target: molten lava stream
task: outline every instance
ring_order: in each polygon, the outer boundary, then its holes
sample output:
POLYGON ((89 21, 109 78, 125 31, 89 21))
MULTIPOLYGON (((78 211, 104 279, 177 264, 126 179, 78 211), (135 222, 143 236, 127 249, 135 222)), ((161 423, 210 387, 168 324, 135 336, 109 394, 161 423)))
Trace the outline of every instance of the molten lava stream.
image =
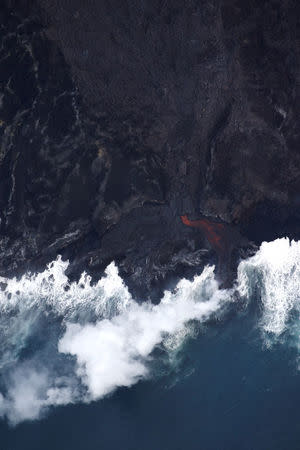
POLYGON ((202 230, 205 236, 211 245, 218 253, 222 252, 226 250, 225 228, 224 224, 212 222, 205 218, 197 220, 192 221, 188 219, 187 215, 182 215, 181 219, 184 224, 188 226, 198 228, 202 230))

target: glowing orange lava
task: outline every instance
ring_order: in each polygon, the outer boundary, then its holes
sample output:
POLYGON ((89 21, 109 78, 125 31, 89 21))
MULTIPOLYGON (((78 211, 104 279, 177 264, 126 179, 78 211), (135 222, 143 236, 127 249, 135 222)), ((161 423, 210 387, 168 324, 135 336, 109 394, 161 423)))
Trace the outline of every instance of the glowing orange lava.
POLYGON ((200 228, 204 233, 207 239, 215 250, 225 250, 222 240, 225 229, 224 224, 212 222, 205 218, 198 220, 192 220, 192 221, 188 219, 187 214, 180 217, 182 221, 185 225, 192 227, 200 228))

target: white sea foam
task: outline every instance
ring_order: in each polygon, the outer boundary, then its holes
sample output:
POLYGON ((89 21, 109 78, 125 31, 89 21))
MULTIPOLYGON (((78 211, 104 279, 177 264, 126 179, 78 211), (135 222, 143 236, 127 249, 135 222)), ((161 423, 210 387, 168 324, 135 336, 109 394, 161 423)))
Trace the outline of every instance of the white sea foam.
MULTIPOLYGON (((1 359, 2 369, 5 375, 5 393, 0 399, 0 414, 5 415, 13 424, 26 419, 36 419, 49 406, 74 402, 87 402, 101 398, 121 386, 130 386, 139 380, 149 376, 149 366, 154 348, 160 343, 168 351, 177 346, 188 335, 187 328, 190 321, 204 321, 221 308, 229 297, 227 291, 219 290, 213 267, 206 267, 200 276, 195 277, 193 281, 181 280, 173 292, 166 291, 159 305, 154 305, 148 302, 139 304, 131 297, 114 264, 110 264, 106 270, 106 275, 95 285, 91 285, 89 277, 84 273, 79 282, 69 284, 65 272, 68 264, 59 259, 49 265, 43 273, 25 276, 20 280, 0 280, 8 284, 0 296, 1 332, 5 344, 1 359), (47 318, 47 327, 53 328, 51 335, 51 364, 46 362, 41 349, 23 362, 22 351, 35 333, 38 334, 44 331, 39 329, 47 318), (68 364, 67 374, 65 369, 67 355, 73 355, 75 364, 68 364), (57 350, 53 353, 54 345, 57 350)), ((46 345, 44 353, 50 351, 46 345)))
POLYGON ((265 332, 274 334, 278 336, 286 330, 291 311, 300 311, 300 242, 291 241, 287 238, 282 238, 269 243, 264 242, 254 256, 243 261, 239 264, 238 271, 238 290, 242 296, 250 299, 259 294, 262 310, 262 315, 261 324, 265 332))
MULTIPOLYGON (((154 357, 153 350, 158 346, 170 355, 170 362, 184 340, 193 333, 195 323, 204 322, 214 315, 222 313, 224 305, 230 304, 235 289, 221 291, 214 276, 214 267, 207 267, 191 281, 181 280, 174 291, 166 291, 160 303, 156 306, 148 302, 139 303, 134 300, 119 275, 114 262, 107 267, 105 276, 92 286, 90 276, 84 273, 78 282, 69 283, 65 274, 68 264, 59 258, 42 273, 25 275, 20 279, 0 279, 7 287, 0 292, 0 334, 1 338, 0 357, 0 414, 14 424, 24 420, 38 419, 49 407, 79 402, 88 402, 102 398, 119 387, 127 387, 151 375, 151 364, 154 357)), ((261 309, 261 327, 268 336, 278 336, 287 329, 291 313, 300 311, 300 243, 282 239, 267 243, 263 243, 256 254, 239 264, 236 288, 243 302, 258 301, 261 309)))

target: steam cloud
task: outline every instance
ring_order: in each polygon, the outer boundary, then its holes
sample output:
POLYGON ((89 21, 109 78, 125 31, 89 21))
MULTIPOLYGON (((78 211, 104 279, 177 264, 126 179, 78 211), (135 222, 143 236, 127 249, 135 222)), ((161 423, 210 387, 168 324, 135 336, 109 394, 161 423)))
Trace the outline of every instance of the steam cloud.
MULTIPOLYGON (((48 266, 43 273, 23 276, 21 280, 11 279, 0 279, 7 286, 0 293, 0 333, 2 345, 0 352, 0 415, 12 424, 41 417, 49 407, 79 402, 88 402, 102 398, 122 386, 131 386, 140 380, 151 376, 151 362, 154 350, 158 345, 167 352, 171 352, 182 344, 189 332, 191 321, 203 322, 216 314, 221 314, 224 306, 231 302, 234 290, 220 290, 214 276, 214 267, 207 267, 191 281, 181 280, 174 291, 166 291, 159 304, 137 303, 130 295, 120 276, 114 262, 107 267, 105 276, 92 286, 90 277, 84 272, 78 282, 69 283, 65 274, 68 264, 59 258, 48 266)), ((282 239, 269 243, 263 243, 257 254, 239 264, 238 277, 235 289, 246 302, 259 294, 262 307, 261 326, 265 333, 278 336, 285 330, 291 311, 300 308, 299 295, 300 289, 300 243, 282 239)))
POLYGON ((149 366, 152 352, 156 345, 161 344, 165 346, 166 351, 174 346, 174 342, 180 343, 186 334, 185 329, 191 320, 204 321, 221 308, 228 298, 227 292, 218 289, 218 285, 214 277, 213 267, 206 267, 200 276, 195 277, 193 281, 181 280, 173 292, 166 291, 159 305, 147 303, 139 304, 132 299, 114 264, 110 264, 106 270, 106 275, 95 286, 91 286, 89 277, 84 273, 78 283, 69 284, 65 272, 68 264, 59 259, 49 265, 45 273, 34 275, 26 275, 20 280, 1 280, 8 284, 1 296, 0 304, 1 312, 1 333, 4 337, 4 350, 1 356, 0 365, 4 374, 3 386, 5 394, 0 396, 0 414, 7 417, 12 424, 28 419, 37 419, 50 406, 79 402, 87 402, 98 399, 110 393, 118 387, 132 385, 141 379, 149 376, 149 366), (23 361, 22 352, 42 331, 46 319, 52 342, 50 346, 42 343, 42 348, 28 360, 23 361), (70 363, 65 355, 74 355, 74 361, 70 363))

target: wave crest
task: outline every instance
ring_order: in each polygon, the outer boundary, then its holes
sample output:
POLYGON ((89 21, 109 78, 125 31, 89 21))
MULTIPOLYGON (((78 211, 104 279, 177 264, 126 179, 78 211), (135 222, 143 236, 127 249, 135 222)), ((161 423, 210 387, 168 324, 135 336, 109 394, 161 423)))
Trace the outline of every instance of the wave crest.
POLYGON ((130 386, 142 378, 149 376, 149 366, 152 352, 157 345, 166 343, 165 350, 170 351, 189 334, 186 330, 190 321, 204 321, 221 308, 228 298, 228 293, 219 289, 214 276, 214 267, 207 267, 193 281, 181 280, 173 292, 166 291, 160 303, 156 306, 148 302, 139 304, 130 295, 113 262, 107 267, 105 276, 94 285, 90 284, 92 279, 84 273, 78 282, 69 283, 65 274, 68 264, 59 259, 51 263, 43 273, 23 276, 19 281, 15 279, 0 279, 7 286, 0 296, 0 330, 4 343, 0 361, 4 375, 4 394, 0 399, 0 414, 5 415, 12 424, 22 420, 38 418, 48 406, 78 402, 87 402, 101 398, 121 386, 130 386), (42 332, 47 335, 36 351, 30 347, 42 332), (24 351, 28 353, 25 360, 22 355, 24 351), (74 357, 70 362, 69 355, 74 357))
POLYGON ((79 281, 70 283, 66 275, 68 264, 59 258, 47 266, 44 272, 37 274, 26 274, 20 280, 0 278, 3 288, 0 292, 0 333, 2 345, 0 351, 0 415, 5 416, 13 424, 26 420, 36 419, 50 407, 78 402, 89 402, 100 398, 123 386, 130 386, 142 379, 150 376, 154 349, 158 346, 169 355, 170 364, 176 360, 176 353, 186 338, 194 334, 194 322, 204 322, 217 314, 222 314, 224 305, 229 305, 238 294, 245 304, 254 300, 262 307, 260 324, 267 338, 280 336, 287 328, 293 311, 300 312, 300 242, 279 239, 269 243, 263 243, 257 253, 239 264, 235 289, 220 290, 214 275, 214 267, 207 266, 202 273, 191 281, 182 279, 173 291, 166 291, 158 306, 148 302, 138 303, 132 298, 114 263, 108 266, 103 277, 93 285, 89 276, 84 272, 79 281))
POLYGON ((264 242, 254 256, 243 261, 239 264, 238 271, 238 290, 242 297, 250 299, 258 295, 260 298, 262 309, 262 315, 261 324, 265 332, 274 334, 278 336, 286 330, 291 311, 296 309, 299 313, 300 307, 300 242, 291 241, 287 238, 282 238, 268 243, 264 242))

